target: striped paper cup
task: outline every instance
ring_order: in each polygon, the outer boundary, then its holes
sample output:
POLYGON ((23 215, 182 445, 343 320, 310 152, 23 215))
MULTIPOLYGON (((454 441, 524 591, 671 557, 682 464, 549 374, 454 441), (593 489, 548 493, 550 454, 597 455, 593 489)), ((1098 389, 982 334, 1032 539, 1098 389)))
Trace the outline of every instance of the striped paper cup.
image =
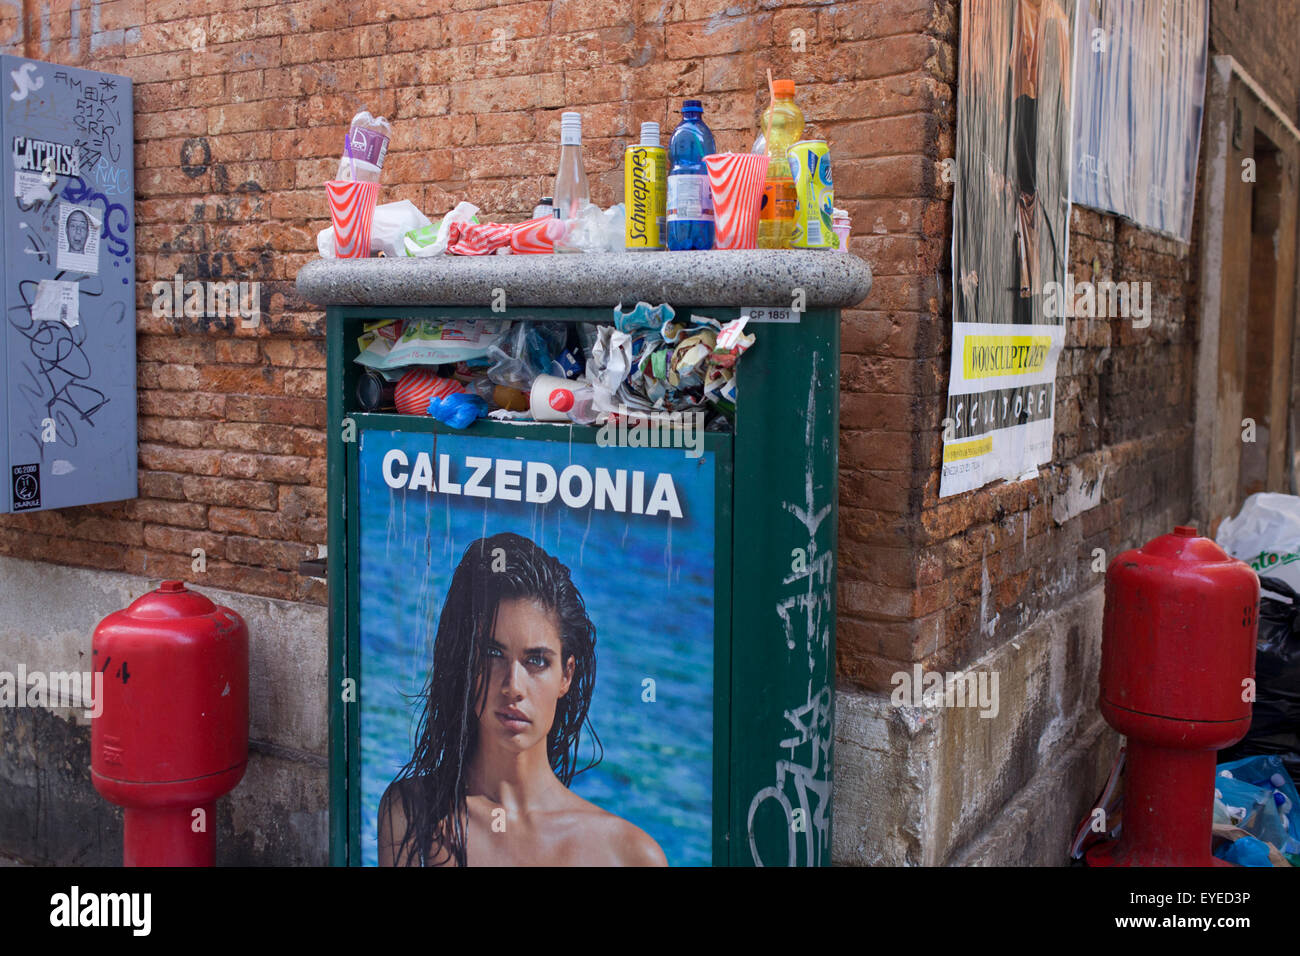
POLYGON ((369 256, 371 228, 379 187, 378 183, 335 180, 325 182, 335 234, 336 254, 337 258, 361 258, 369 256))
POLYGON ((767 154, 737 153, 724 153, 705 156, 714 207, 715 249, 755 249, 757 244, 758 215, 768 167, 767 154))
POLYGON ((463 385, 455 380, 438 376, 433 368, 419 367, 410 370, 401 377, 394 391, 394 403, 398 412, 402 414, 427 415, 430 399, 464 391, 463 385))

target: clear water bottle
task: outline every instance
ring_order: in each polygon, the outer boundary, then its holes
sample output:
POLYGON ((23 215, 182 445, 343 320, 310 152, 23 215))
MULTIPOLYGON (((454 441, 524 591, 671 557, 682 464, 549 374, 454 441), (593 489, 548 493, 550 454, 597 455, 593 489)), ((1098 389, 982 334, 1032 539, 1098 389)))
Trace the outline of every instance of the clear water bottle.
POLYGON ((702 118, 702 103, 697 100, 684 100, 682 108, 682 121, 673 132, 668 149, 669 170, 666 209, 666 245, 669 250, 706 250, 714 248, 714 219, 711 192, 703 157, 716 152, 714 137, 702 118))
POLYGON ((554 192, 554 206, 561 220, 579 219, 583 207, 590 202, 589 187, 581 150, 582 137, 581 114, 576 112, 564 112, 561 118, 561 151, 554 192))
POLYGON ((379 183, 381 170, 392 134, 392 127, 385 118, 372 116, 368 111, 361 111, 353 117, 345 141, 336 180, 379 183))
POLYGON ((545 218, 553 218, 555 215, 555 208, 552 196, 544 196, 532 212, 532 219, 545 218))

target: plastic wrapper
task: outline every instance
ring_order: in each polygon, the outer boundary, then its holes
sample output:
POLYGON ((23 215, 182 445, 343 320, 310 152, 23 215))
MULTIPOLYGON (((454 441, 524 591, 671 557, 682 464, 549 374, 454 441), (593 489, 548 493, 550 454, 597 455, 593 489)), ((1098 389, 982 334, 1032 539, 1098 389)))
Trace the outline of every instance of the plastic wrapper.
POLYGON ((509 247, 511 232, 511 226, 494 223, 476 223, 454 222, 449 226, 447 252, 459 255, 478 256, 490 254, 509 247))
POLYGON ((717 333, 715 347, 711 358, 712 364, 726 368, 732 368, 743 353, 755 343, 755 335, 743 332, 749 320, 749 315, 743 315, 727 324, 717 333))
POLYGON ((626 312, 617 304, 613 310, 614 328, 620 332, 633 332, 645 329, 662 330, 665 325, 673 320, 675 313, 672 307, 665 303, 654 307, 645 302, 638 302, 631 310, 626 312))
POLYGON ((569 220, 560 220, 565 226, 565 235, 553 241, 557 251, 582 252, 624 252, 625 232, 625 207, 621 202, 605 210, 590 203, 582 207, 579 217, 569 220))
POLYGON ((451 320, 443 322, 428 319, 405 321, 399 338, 394 343, 379 333, 365 345, 355 360, 360 364, 381 370, 413 365, 440 365, 459 362, 487 355, 491 348, 502 340, 511 324, 504 321, 473 321, 451 320))
POLYGON ((444 216, 437 226, 429 225, 405 234, 403 244, 405 255, 412 257, 429 257, 443 254, 447 251, 452 224, 477 223, 478 207, 469 202, 461 202, 444 216))
POLYGON ((564 350, 567 337, 567 328, 563 323, 547 322, 520 322, 514 324, 506 335, 486 352, 491 363, 487 372, 489 378, 496 384, 520 390, 525 393, 529 392, 536 377, 541 374, 551 374, 553 364, 564 350))

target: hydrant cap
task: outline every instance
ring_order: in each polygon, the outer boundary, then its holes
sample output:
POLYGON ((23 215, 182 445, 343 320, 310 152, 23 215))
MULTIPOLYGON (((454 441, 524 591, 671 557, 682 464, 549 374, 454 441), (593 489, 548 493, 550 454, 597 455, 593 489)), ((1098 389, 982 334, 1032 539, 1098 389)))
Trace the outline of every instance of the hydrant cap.
POLYGON ((123 613, 136 618, 157 620, 200 617, 214 614, 217 606, 202 594, 189 590, 182 581, 169 580, 161 582, 157 590, 147 593, 132 603, 123 613))
POLYGON ((1213 539, 1199 536, 1195 526, 1175 526, 1174 531, 1157 537, 1137 549, 1137 553, 1149 557, 1156 557, 1174 560, 1180 563, 1186 562, 1219 564, 1226 563, 1240 563, 1225 552, 1213 539))

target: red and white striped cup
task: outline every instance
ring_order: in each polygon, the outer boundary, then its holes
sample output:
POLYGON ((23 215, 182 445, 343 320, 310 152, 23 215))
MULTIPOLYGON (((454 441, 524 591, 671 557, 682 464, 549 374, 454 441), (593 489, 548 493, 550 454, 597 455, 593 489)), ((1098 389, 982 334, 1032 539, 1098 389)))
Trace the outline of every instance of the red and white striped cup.
POLYGON ((379 183, 339 180, 325 182, 335 235, 336 257, 341 258, 363 258, 369 256, 371 228, 379 187, 379 183))
POLYGON ((565 231, 564 223, 553 217, 541 217, 511 226, 510 245, 512 252, 519 254, 554 253, 553 243, 556 239, 563 238, 565 231))
POLYGON ((737 153, 710 154, 703 158, 707 168, 713 201, 716 249, 756 249, 759 211, 768 167, 767 154, 737 153))

